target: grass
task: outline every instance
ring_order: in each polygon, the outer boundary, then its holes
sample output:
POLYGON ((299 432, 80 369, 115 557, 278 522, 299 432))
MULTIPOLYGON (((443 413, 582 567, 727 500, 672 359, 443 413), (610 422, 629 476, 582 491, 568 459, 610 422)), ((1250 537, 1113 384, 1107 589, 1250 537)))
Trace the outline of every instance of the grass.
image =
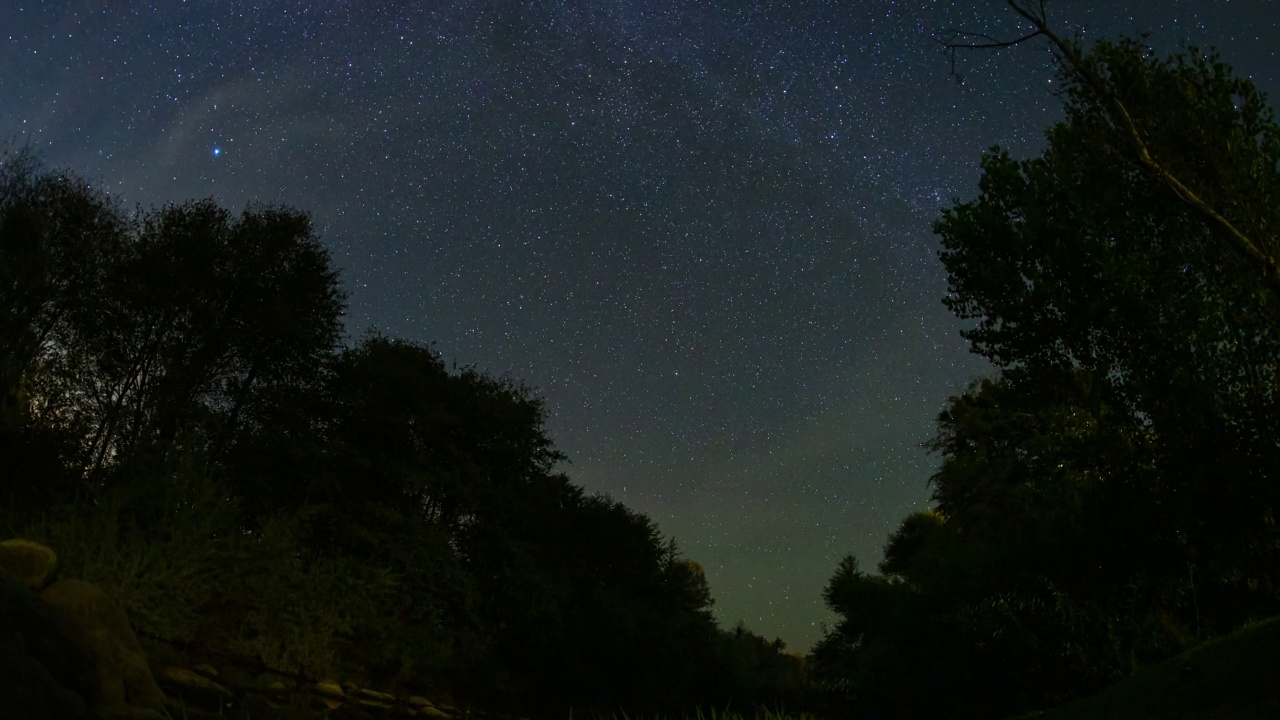
MULTIPOLYGON (((720 711, 713 708, 705 711, 700 708, 680 716, 648 715, 639 714, 633 716, 621 711, 606 715, 594 714, 587 716, 585 720, 818 720, 814 716, 807 714, 793 714, 765 709, 759 710, 752 714, 745 715, 739 712, 730 710, 720 711)), ((326 711, 312 709, 298 714, 298 709, 292 709, 293 714, 282 714, 279 719, 307 717, 323 720, 330 716, 326 711)), ((231 715, 225 710, 216 716, 218 720, 233 720, 242 716, 248 717, 242 709, 239 715, 231 715)), ((177 720, 194 720, 184 712, 180 711, 172 716, 177 720)), ((575 720, 574 715, 571 711, 568 720, 575 720)), ((460 714, 458 718, 464 720, 468 715, 460 714)), ((209 717, 202 713, 199 717, 209 717)))
MULTIPOLYGON (((651 716, 639 715, 631 716, 624 712, 620 712, 607 715, 592 715, 589 720, 816 720, 813 715, 803 714, 789 714, 780 710, 776 711, 765 708, 760 709, 749 715, 727 709, 723 711, 711 708, 704 712, 703 708, 697 708, 691 713, 687 713, 679 717, 657 715, 651 716)), ((574 720, 572 711, 568 720, 574 720)))
POLYGON ((1210 642, 1149 667, 1093 696, 1045 712, 1022 716, 1021 720, 1115 720, 1134 718, 1145 720, 1273 720, 1280 717, 1280 616, 1248 626, 1230 635, 1210 642))

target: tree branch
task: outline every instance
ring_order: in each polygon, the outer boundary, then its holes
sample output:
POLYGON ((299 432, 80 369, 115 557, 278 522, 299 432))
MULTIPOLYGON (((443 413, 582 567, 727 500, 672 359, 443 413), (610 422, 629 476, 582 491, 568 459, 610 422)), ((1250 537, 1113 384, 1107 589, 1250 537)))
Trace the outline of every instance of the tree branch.
POLYGON ((947 40, 937 40, 943 46, 950 63, 951 75, 956 78, 958 82, 962 82, 962 78, 956 70, 956 49, 992 49, 996 50, 1010 48, 1043 34, 1038 30, 1014 40, 1001 41, 984 34, 962 31, 951 31, 947 36, 947 40), (975 43, 963 42, 955 42, 959 38, 976 38, 984 41, 975 43))
POLYGON ((1122 99, 1097 72, 1092 69, 1074 45, 1064 40, 1049 28, 1043 0, 1037 0, 1037 9, 1033 10, 1019 0, 1005 0, 1011 9, 1033 26, 1034 31, 1015 40, 1001 41, 979 33, 951 32, 950 38, 968 37, 982 39, 980 43, 943 42, 951 63, 951 72, 959 81, 960 77, 955 70, 955 51, 961 49, 1000 49, 1012 47, 1039 36, 1047 38, 1059 54, 1059 61, 1067 72, 1073 75, 1111 106, 1113 113, 1112 121, 1127 135, 1140 163, 1152 171, 1185 203, 1223 233, 1223 241, 1229 249, 1256 265, 1273 290, 1280 293, 1280 265, 1254 241, 1196 193, 1154 156, 1122 99))
MULTIPOLYGON (((1044 34, 1044 30, 1038 27, 1034 31, 1014 40, 1001 40, 981 33, 953 30, 947 34, 947 39, 937 41, 942 45, 950 63, 951 74, 959 83, 964 81, 955 69, 956 57, 956 51, 962 49, 991 49, 996 50, 1010 48, 1044 34), (982 42, 958 42, 958 38, 976 38, 982 42)), ((1041 17, 1044 16, 1043 0, 1039 0, 1041 17)))
POLYGON ((1174 192, 1180 199, 1225 233, 1225 242, 1229 248, 1257 264, 1265 279, 1280 293, 1280 268, 1275 260, 1230 221, 1200 197, 1154 157, 1122 99, 1082 58, 1075 46, 1065 41, 1049 29, 1041 6, 1040 15, 1030 12, 1015 0, 1007 0, 1007 4, 1036 27, 1038 33, 1048 38, 1062 55, 1070 71, 1091 87, 1099 96, 1108 100, 1113 107, 1122 127, 1126 130, 1141 163, 1156 173, 1174 192))

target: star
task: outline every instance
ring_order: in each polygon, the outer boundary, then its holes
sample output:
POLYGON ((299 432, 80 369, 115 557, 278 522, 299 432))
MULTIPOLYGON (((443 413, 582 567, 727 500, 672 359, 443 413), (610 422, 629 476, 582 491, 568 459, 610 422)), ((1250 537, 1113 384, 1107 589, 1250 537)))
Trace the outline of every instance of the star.
MULTIPOLYGON (((888 12, 895 2, 618 0, 601 13, 590 0, 543 3, 373 3, 356 13, 345 3, 261 3, 262 13, 241 14, 232 0, 211 0, 174 9, 181 22, 131 12, 85 14, 86 3, 0 3, 0 146, 19 129, 45 149, 45 162, 103 182, 143 207, 213 196, 224 208, 274 200, 312 213, 349 291, 348 329, 355 339, 367 328, 436 346, 449 360, 529 383, 547 400, 547 424, 574 482, 648 515, 706 570, 723 627, 754 617, 752 630, 806 651, 831 619, 820 592, 847 552, 874 568, 889 532, 911 511, 927 508, 937 457, 921 451, 946 400, 990 368, 972 356, 941 299, 947 287, 930 226, 949 199, 975 196, 981 151, 997 143, 1021 158, 1037 153, 1061 106, 1045 82, 1054 72, 1044 44, 961 57, 962 86, 929 34, 954 29, 1014 36, 1022 27, 1000 3, 914 3, 911 13, 888 12), (169 58, 195 63, 176 85, 169 58), (238 143, 233 161, 215 136, 238 143), (306 5, 306 14, 266 9, 306 5)), ((1276 98, 1274 27, 1280 27, 1280 4, 1269 0, 1152 0, 1139 4, 1050 1, 1061 34, 1147 36, 1162 56, 1186 42, 1221 47, 1225 59, 1276 98)))

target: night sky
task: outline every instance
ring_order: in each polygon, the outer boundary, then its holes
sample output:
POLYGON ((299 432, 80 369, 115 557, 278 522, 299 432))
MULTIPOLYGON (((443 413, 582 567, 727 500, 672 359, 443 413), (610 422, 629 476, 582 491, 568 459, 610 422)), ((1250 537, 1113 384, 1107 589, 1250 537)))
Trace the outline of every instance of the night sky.
MULTIPOLYGON (((819 593, 841 557, 851 552, 870 570, 900 518, 929 504, 928 478, 939 460, 921 449, 945 400, 989 368, 972 356, 940 300, 946 285, 930 224, 951 200, 975 195, 980 152, 996 143, 1029 156, 1059 112, 1046 44, 958 57, 959 82, 932 36, 952 28, 1012 38, 1027 31, 1001 0, 777 0, 525 0, 62 1, 0 0, 0 140, 33 144, 50 166, 67 167, 126 202, 146 206, 209 196, 236 210, 250 201, 280 202, 310 211, 351 293, 348 326, 434 344, 445 359, 522 379, 547 399, 550 433, 572 460, 565 468, 574 481, 649 515, 707 570, 719 618, 806 650, 830 620, 819 593)), ((1267 0, 1048 0, 1051 22, 1063 34, 1093 38, 1146 32, 1162 53, 1183 43, 1219 46, 1226 60, 1276 98, 1280 3, 1267 0)))

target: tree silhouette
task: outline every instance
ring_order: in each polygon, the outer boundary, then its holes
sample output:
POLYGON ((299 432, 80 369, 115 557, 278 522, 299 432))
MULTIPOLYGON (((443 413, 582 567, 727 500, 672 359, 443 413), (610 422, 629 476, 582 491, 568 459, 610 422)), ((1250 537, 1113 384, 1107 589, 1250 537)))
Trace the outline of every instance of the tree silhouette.
POLYGON ((1209 52, 1192 51, 1160 60, 1136 41, 1100 42, 1087 52, 1051 33, 1040 6, 1010 2, 1034 27, 1028 36, 1007 43, 977 35, 951 39, 949 47, 1005 47, 1043 36, 1058 50, 1066 118, 1048 131, 1048 146, 1040 156, 1018 161, 996 147, 983 157, 979 197, 947 209, 936 224, 949 283, 945 305, 972 325, 963 333, 973 349, 1001 370, 948 402, 931 447, 943 460, 933 479, 935 512, 910 516, 889 540, 880 576, 866 575, 846 561, 833 577, 825 598, 841 619, 814 652, 822 676, 871 707, 908 712, 933 711, 913 689, 925 684, 955 707, 992 715, 1042 707, 1093 689, 1206 634, 1228 630, 1247 620, 1279 611, 1276 516, 1280 406, 1274 389, 1280 367, 1274 263, 1280 177, 1280 133, 1262 95, 1209 52))
POLYGON ((15 518, 48 515, 77 530, 90 548, 58 548, 71 556, 86 551, 114 572, 140 564, 120 548, 169 558, 152 543, 192 558, 175 576, 187 583, 142 609, 143 635, 195 653, 318 680, 336 673, 354 682, 426 692, 430 690, 506 710, 682 710, 699 703, 768 702, 801 682, 796 660, 784 655, 782 644, 726 636, 716 628, 706 573, 648 518, 607 497, 587 494, 561 471, 562 456, 547 433, 544 401, 520 382, 446 364, 431 347, 370 333, 354 343, 340 343, 343 301, 338 274, 305 213, 286 207, 251 205, 237 216, 207 199, 128 213, 118 203, 67 173, 46 171, 31 152, 5 153, 0 169, 0 502, 15 518), (326 627, 287 627, 318 618, 326 627))
MULTIPOLYGON (((1000 365, 1032 374, 1077 366, 1097 380, 1101 398, 1155 438, 1160 481, 1159 514, 1184 534, 1197 558, 1213 563, 1222 577, 1235 573, 1274 588, 1271 520, 1279 500, 1272 478, 1280 458, 1267 438, 1280 431, 1280 409, 1273 388, 1278 369, 1276 297, 1255 266, 1218 238, 1224 231, 1117 149, 1116 128, 1105 102, 1090 86, 1067 75, 1067 120, 1049 131, 1050 147, 1042 157, 1019 162, 996 150, 985 156, 981 197, 948 210, 937 224, 949 277, 948 305, 961 317, 979 320, 966 334, 976 351, 1000 365), (1244 567, 1235 548, 1243 543, 1253 556, 1244 567)), ((1265 232, 1276 224, 1280 135, 1258 93, 1210 54, 1157 61, 1134 43, 1101 43, 1086 59, 1117 88, 1128 88, 1124 104, 1168 166, 1242 220, 1236 222, 1269 248, 1276 240, 1265 232)))

